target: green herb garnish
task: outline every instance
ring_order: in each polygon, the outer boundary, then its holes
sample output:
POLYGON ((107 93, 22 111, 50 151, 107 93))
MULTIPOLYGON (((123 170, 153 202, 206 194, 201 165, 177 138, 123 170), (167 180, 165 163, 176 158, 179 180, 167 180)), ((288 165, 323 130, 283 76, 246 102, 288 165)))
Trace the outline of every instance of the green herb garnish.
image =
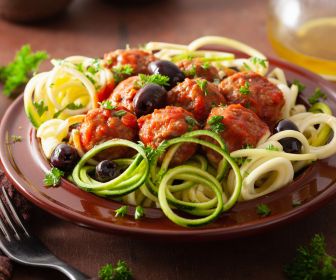
POLYGON ((164 153, 165 153, 167 146, 167 141, 165 141, 161 142, 159 146, 155 149, 149 146, 145 146, 140 140, 138 143, 144 150, 147 156, 147 157, 150 162, 154 159, 158 158, 164 153))
POLYGON ((209 62, 204 62, 201 66, 204 70, 208 70, 210 67, 211 66, 209 62))
POLYGON ((56 118, 58 118, 64 110, 68 109, 73 110, 77 110, 82 108, 85 106, 82 104, 76 104, 72 102, 73 103, 70 103, 64 107, 60 110, 55 113, 54 113, 53 117, 56 118))
POLYGON ((310 280, 329 280, 336 279, 336 269, 334 265, 335 261, 335 257, 330 255, 326 251, 326 246, 324 236, 320 234, 316 234, 312 239, 309 246, 302 246, 297 249, 297 254, 293 262, 289 264, 284 267, 284 272, 288 279, 293 280, 305 279, 310 280))
POLYGON ((259 57, 251 57, 250 59, 252 63, 256 65, 258 64, 265 68, 268 66, 266 65, 267 59, 257 58, 259 57))
POLYGON ((141 88, 150 83, 153 83, 162 86, 168 86, 169 84, 169 77, 164 75, 156 74, 150 75, 140 74, 138 75, 139 79, 136 83, 136 86, 140 88, 141 88))
POLYGON ((194 127, 194 126, 198 124, 198 123, 195 119, 190 116, 186 116, 185 119, 185 120, 188 125, 188 130, 191 131, 194 127))
POLYGON ((207 86, 207 80, 199 79, 200 80, 196 80, 196 82, 197 84, 204 93, 206 97, 208 95, 207 86))
POLYGON ((43 100, 39 101, 41 102, 34 102, 32 103, 37 112, 40 117, 48 110, 48 106, 45 105, 43 100))
POLYGON ((119 110, 119 111, 114 112, 114 116, 118 117, 119 118, 123 117, 127 112, 123 110, 119 110))
POLYGON ((241 86, 239 90, 239 92, 243 94, 243 95, 247 95, 250 94, 250 90, 249 89, 250 85, 249 82, 246 81, 244 86, 241 86))
POLYGON ((61 180, 61 177, 64 176, 64 172, 55 167, 52 167, 48 173, 47 172, 44 179, 44 183, 46 186, 50 186, 55 187, 59 185, 61 180))
POLYGON ((303 92, 306 87, 305 85, 300 82, 301 81, 294 79, 296 80, 293 80, 292 84, 296 85, 298 88, 298 92, 303 92))
POLYGON ((0 81, 4 83, 4 89, 3 91, 6 96, 11 96, 14 92, 18 88, 28 82, 30 76, 33 72, 37 70, 41 62, 48 58, 48 56, 46 52, 39 51, 34 53, 31 52, 31 48, 29 45, 25 45, 17 52, 13 61, 6 66, 0 66, 0 81))
POLYGON ((112 264, 107 264, 101 267, 98 273, 98 276, 100 280, 128 280, 132 279, 132 273, 125 261, 118 260, 117 265, 113 266, 112 264))
POLYGON ((279 148, 275 147, 273 144, 269 144, 266 148, 266 150, 273 151, 279 151, 279 148))
POLYGON ((257 207, 257 214, 263 217, 269 216, 271 214, 271 210, 269 208, 266 204, 259 204, 257 207))
POLYGON ((115 213, 115 217, 122 217, 126 215, 128 210, 128 206, 127 205, 123 205, 125 206, 122 206, 114 211, 115 213))
POLYGON ((186 77, 195 77, 196 75, 196 67, 193 63, 190 68, 191 69, 184 70, 183 72, 186 77))
POLYGON ((210 129, 214 132, 216 133, 220 133, 220 132, 224 131, 225 127, 222 121, 225 118, 222 116, 213 116, 209 119, 208 124, 210 125, 210 129))
POLYGON ((128 76, 132 75, 134 71, 133 67, 129 64, 126 64, 122 65, 115 66, 112 68, 112 72, 115 80, 118 84, 123 78, 124 80, 124 76, 128 76))
POLYGON ((142 206, 137 206, 135 210, 135 212, 134 216, 136 220, 137 220, 141 219, 144 215, 144 210, 142 206))
POLYGON ((243 67, 247 70, 252 70, 250 66, 248 64, 244 62, 243 65, 243 67))
POLYGON ((106 100, 102 102, 97 103, 104 109, 113 110, 114 110, 118 107, 111 104, 113 103, 109 100, 106 100))
POLYGON ((316 88, 313 95, 308 98, 308 102, 312 105, 320 101, 319 100, 321 97, 324 101, 327 97, 326 94, 323 92, 322 92, 320 88, 316 88))
POLYGON ((100 60, 98 59, 94 59, 94 60, 91 65, 90 64, 87 68, 87 71, 93 75, 94 75, 100 71, 100 60))

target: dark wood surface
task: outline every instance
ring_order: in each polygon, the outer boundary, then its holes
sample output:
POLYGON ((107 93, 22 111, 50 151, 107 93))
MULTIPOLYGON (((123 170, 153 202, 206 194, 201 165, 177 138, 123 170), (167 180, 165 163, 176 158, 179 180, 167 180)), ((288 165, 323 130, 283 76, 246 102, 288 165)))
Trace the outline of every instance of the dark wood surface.
MULTIPOLYGON (((31 228, 49 248, 59 257, 92 277, 96 277, 99 266, 122 259, 126 261, 133 271, 136 279, 284 279, 282 272, 283 265, 291 260, 298 246, 307 242, 316 233, 323 233, 328 243, 328 249, 331 254, 336 254, 336 202, 333 202, 313 214, 297 222, 257 236, 221 242, 193 243, 188 244, 144 241, 92 231, 59 219, 35 207, 31 228)), ((203 35, 219 35, 235 38, 251 45, 268 55, 274 55, 266 35, 267 1, 237 0, 233 1, 217 0, 158 0, 148 4, 134 4, 126 6, 114 5, 114 1, 78 0, 71 5, 67 13, 56 19, 33 25, 18 25, 0 20, 0 66, 11 60, 15 52, 23 43, 30 43, 35 50, 44 49, 53 57, 63 57, 75 54, 81 54, 96 57, 109 50, 124 46, 127 42, 133 47, 151 40, 159 40, 184 43, 203 35)), ((65 279, 60 273, 15 265, 13 279, 65 279)), ((0 117, 11 101, 0 94, 0 117)), ((47 69, 49 65, 44 63, 43 68, 47 69)))

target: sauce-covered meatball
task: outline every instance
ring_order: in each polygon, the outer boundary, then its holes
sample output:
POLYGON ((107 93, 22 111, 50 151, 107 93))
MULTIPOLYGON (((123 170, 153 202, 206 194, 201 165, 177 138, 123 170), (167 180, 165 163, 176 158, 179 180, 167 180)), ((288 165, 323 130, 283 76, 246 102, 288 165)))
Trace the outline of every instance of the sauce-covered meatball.
POLYGON ((282 92, 273 84, 264 77, 254 72, 241 72, 224 79, 219 85, 219 89, 224 96, 228 104, 242 104, 243 106, 252 110, 265 122, 271 127, 281 118, 281 111, 285 101, 282 92))
MULTIPOLYGON (((156 149, 163 141, 178 137, 189 131, 196 130, 199 128, 197 122, 193 118, 192 114, 180 107, 167 106, 166 108, 154 110, 153 113, 142 117, 138 119, 139 129, 140 127, 139 134, 140 140, 146 145, 156 149)), ((189 159, 195 152, 197 147, 196 144, 187 143, 181 145, 177 152, 175 154, 172 163, 174 166, 182 163, 189 159)))
POLYGON ((220 105, 225 104, 225 100, 221 93, 216 85, 209 82, 204 79, 191 79, 187 78, 181 83, 180 83, 168 92, 168 105, 178 106, 182 107, 193 114, 196 119, 200 122, 204 122, 209 114, 212 107, 220 105))
POLYGON ((113 66, 124 65, 129 64, 133 69, 133 75, 141 73, 148 74, 148 64, 153 61, 156 60, 155 56, 148 52, 142 50, 136 49, 129 49, 127 50, 118 50, 108 53, 104 55, 104 59, 105 67, 112 68, 113 66))
POLYGON ((134 113, 134 109, 133 100, 135 96, 139 89, 137 85, 137 81, 139 80, 138 76, 132 76, 123 81, 119 83, 113 91, 109 99, 112 103, 113 105, 117 106, 121 106, 127 108, 130 112, 134 113))
MULTIPOLYGON (((230 153, 231 152, 243 148, 247 146, 256 147, 259 141, 269 136, 270 132, 268 126, 252 111, 239 104, 231 104, 233 105, 216 107, 212 109, 206 123, 205 129, 214 131, 218 133, 224 141, 230 153)), ((215 165, 221 160, 220 155, 212 150, 206 148, 208 160, 215 165)), ((207 140, 216 143, 213 139, 207 138, 207 140)))
MULTIPOLYGON (((80 127, 80 141, 85 152, 91 149, 96 145, 111 139, 118 138, 134 141, 137 139, 138 128, 136 117, 132 114, 121 108, 110 110, 102 108, 97 108, 89 111, 85 117, 80 127)), ((129 149, 120 147, 112 148, 104 152, 105 159, 107 158, 111 159, 129 156, 129 149)))
POLYGON ((219 73, 218 69, 207 62, 202 62, 202 61, 198 59, 194 59, 192 60, 184 60, 177 63, 177 65, 188 78, 200 77, 212 82, 216 79, 219 79, 219 73))

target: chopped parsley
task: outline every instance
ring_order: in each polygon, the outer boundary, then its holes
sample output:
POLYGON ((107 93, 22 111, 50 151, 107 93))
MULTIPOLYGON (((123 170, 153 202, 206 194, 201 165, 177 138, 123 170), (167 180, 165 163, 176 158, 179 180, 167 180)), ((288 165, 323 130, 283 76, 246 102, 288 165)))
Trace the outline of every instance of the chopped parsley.
POLYGON ((93 63, 87 67, 87 71, 93 75, 94 75, 100 71, 100 60, 98 59, 94 59, 93 63))
POLYGON ((204 70, 208 70, 210 67, 211 66, 209 62, 204 62, 201 66, 204 70))
POLYGON ((44 183, 46 186, 50 186, 55 187, 59 185, 61 180, 61 177, 64 176, 64 172, 55 167, 52 167, 48 173, 47 172, 44 179, 44 183))
POLYGON ((271 210, 269 208, 266 204, 259 204, 257 207, 257 211, 256 209, 257 214, 263 217, 269 216, 271 214, 271 210))
POLYGON ((334 265, 335 261, 335 257, 330 255, 326 251, 326 245, 325 241, 324 236, 320 234, 316 234, 310 242, 309 246, 300 246, 297 250, 297 254, 292 263, 289 264, 284 267, 284 272, 288 279, 292 279, 294 280, 298 279, 319 280, 325 280, 336 279, 336 269, 334 265))
POLYGON ((191 67, 183 71, 184 75, 187 77, 195 77, 196 75, 196 67, 193 63, 191 66, 191 67))
POLYGON ((266 148, 266 150, 273 151, 279 151, 279 148, 275 147, 273 144, 269 144, 266 148))
POLYGON ((73 103, 70 103, 64 107, 60 110, 56 112, 53 116, 54 118, 58 118, 64 110, 68 109, 73 110, 77 110, 82 108, 85 106, 82 104, 76 104, 72 102, 73 103))
POLYGON ((101 267, 98 273, 98 276, 100 280, 128 280, 132 279, 132 273, 125 261, 122 261, 120 259, 114 267, 112 264, 107 264, 101 267))
POLYGON ((137 220, 141 219, 144 215, 144 210, 142 206, 137 206, 135 210, 134 216, 135 220, 137 220))
POLYGON ((114 112, 114 116, 120 118, 124 116, 127 112, 123 110, 119 110, 119 111, 114 112))
POLYGON ((140 140, 138 143, 144 150, 146 154, 149 161, 151 161, 154 159, 158 158, 166 151, 167 147, 167 141, 160 142, 162 143, 155 149, 149 146, 145 146, 140 140))
POLYGON ((115 217, 123 217, 127 214, 128 208, 128 207, 129 206, 126 205, 122 206, 114 211, 115 213, 115 217))
POLYGON ((250 90, 249 89, 250 85, 249 82, 246 81, 244 86, 241 86, 239 90, 239 92, 243 94, 243 95, 247 95, 250 94, 250 90))
POLYGON ((210 129, 214 132, 216 133, 220 133, 220 132, 224 131, 225 127, 222 121, 225 118, 222 116, 213 116, 209 119, 208 124, 210 125, 210 129))
POLYGON ((303 92, 306 87, 305 85, 300 82, 301 81, 294 79, 296 80, 293 80, 292 84, 296 85, 298 88, 298 92, 303 92))
POLYGON ((316 88, 313 95, 308 98, 308 102, 312 105, 313 105, 318 102, 320 98, 324 100, 327 98, 326 94, 323 92, 322 92, 320 88, 316 88))
POLYGON ((138 75, 139 79, 136 83, 136 86, 140 88, 141 88, 148 84, 153 83, 162 86, 168 86, 169 84, 169 77, 164 75, 156 74, 150 75, 140 74, 138 75))
POLYGON ((266 63, 267 61, 268 60, 256 57, 251 57, 250 59, 252 63, 256 65, 258 64, 265 68, 267 67, 266 63))
POLYGON ((37 70, 41 62, 48 58, 48 54, 45 52, 39 51, 32 53, 31 48, 28 44, 23 46, 16 54, 14 60, 5 66, 0 66, 0 81, 4 83, 4 87, 3 91, 6 96, 10 96, 21 86, 28 82, 30 75, 37 70))
POLYGON ((208 95, 207 86, 207 80, 201 79, 197 80, 196 81, 197 84, 204 93, 206 97, 208 95))
POLYGON ((48 106, 45 105, 43 100, 39 101, 41 102, 34 102, 32 103, 37 112, 40 117, 48 110, 48 106))
POLYGON ((122 65, 115 66, 112 68, 112 72, 115 80, 118 84, 122 79, 123 81, 124 77, 124 76, 128 76, 132 75, 134 71, 133 67, 129 64, 126 64, 122 65))
POLYGON ((105 101, 98 103, 103 109, 114 110, 117 108, 117 107, 111 104, 113 103, 109 100, 105 100, 105 101))
POLYGON ((194 126, 198 124, 198 123, 194 118, 190 116, 187 116, 186 115, 185 120, 188 125, 188 130, 191 131, 194 127, 194 126))
POLYGON ((243 65, 243 67, 247 70, 251 70, 251 68, 248 64, 244 62, 243 65))

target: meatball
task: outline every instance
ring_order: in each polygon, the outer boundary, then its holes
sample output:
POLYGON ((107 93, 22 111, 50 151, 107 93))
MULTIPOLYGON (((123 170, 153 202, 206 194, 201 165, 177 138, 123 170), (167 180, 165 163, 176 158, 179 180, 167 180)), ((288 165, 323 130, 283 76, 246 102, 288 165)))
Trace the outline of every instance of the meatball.
POLYGON ((239 72, 222 81, 219 85, 219 89, 224 96, 228 104, 242 104, 243 106, 252 110, 265 122, 272 128, 281 117, 281 111, 285 101, 282 92, 273 84, 264 77, 254 72, 239 72))
POLYGON ((149 63, 156 60, 155 56, 145 51, 137 49, 129 49, 127 50, 118 50, 108 53, 104 55, 104 61, 105 67, 110 68, 114 66, 123 65, 129 64, 133 69, 133 75, 141 73, 148 74, 148 70, 147 68, 149 63))
MULTIPOLYGON (((194 120, 192 114, 180 107, 167 106, 165 109, 157 109, 151 114, 142 117, 138 119, 139 129, 140 127, 139 134, 140 140, 146 145, 156 149, 163 141, 178 137, 189 131, 196 130, 199 128, 196 120, 194 120)), ((173 165, 177 165, 182 163, 189 159, 196 151, 197 145, 192 143, 186 143, 181 145, 177 152, 175 154, 171 164, 173 165)))
POLYGON ((134 97, 140 88, 137 85, 137 81, 139 80, 138 76, 132 76, 123 81, 119 83, 113 91, 109 99, 112 103, 113 105, 117 106, 121 106, 127 108, 130 112, 134 113, 134 108, 133 101, 134 97))
MULTIPOLYGON (((256 147, 259 141, 268 137, 270 133, 268 126, 252 111, 239 104, 231 104, 233 105, 216 107, 212 109, 206 124, 205 129, 214 131, 218 133, 224 141, 230 153, 231 152, 243 148, 247 146, 256 147)), ((208 160, 215 165, 221 160, 221 156, 213 150, 206 148, 208 160)), ((215 140, 208 138, 205 140, 215 143, 215 140)))
POLYGON ((202 62, 202 61, 198 59, 194 59, 192 60, 184 60, 177 63, 177 66, 182 70, 186 77, 191 78, 198 77, 203 78, 207 80, 212 82, 215 80, 220 78, 218 73, 218 69, 207 62, 202 62))
POLYGON ((196 119, 200 122, 204 122, 209 114, 212 107, 217 106, 221 104, 225 104, 225 100, 216 85, 209 82, 204 79, 191 79, 187 78, 181 83, 180 83, 168 92, 168 96, 167 100, 169 105, 179 106, 182 107, 193 114, 196 119))
MULTIPOLYGON (((136 117, 132 114, 121 108, 117 108, 112 110, 101 108, 97 108, 89 111, 85 117, 84 120, 79 129, 80 135, 80 141, 85 152, 91 149, 96 145, 111 139, 118 138, 134 141, 137 139, 138 128, 136 117)), ((127 148, 121 147, 116 147, 103 152, 102 158, 108 159, 112 159, 129 156, 131 151, 127 148)))

